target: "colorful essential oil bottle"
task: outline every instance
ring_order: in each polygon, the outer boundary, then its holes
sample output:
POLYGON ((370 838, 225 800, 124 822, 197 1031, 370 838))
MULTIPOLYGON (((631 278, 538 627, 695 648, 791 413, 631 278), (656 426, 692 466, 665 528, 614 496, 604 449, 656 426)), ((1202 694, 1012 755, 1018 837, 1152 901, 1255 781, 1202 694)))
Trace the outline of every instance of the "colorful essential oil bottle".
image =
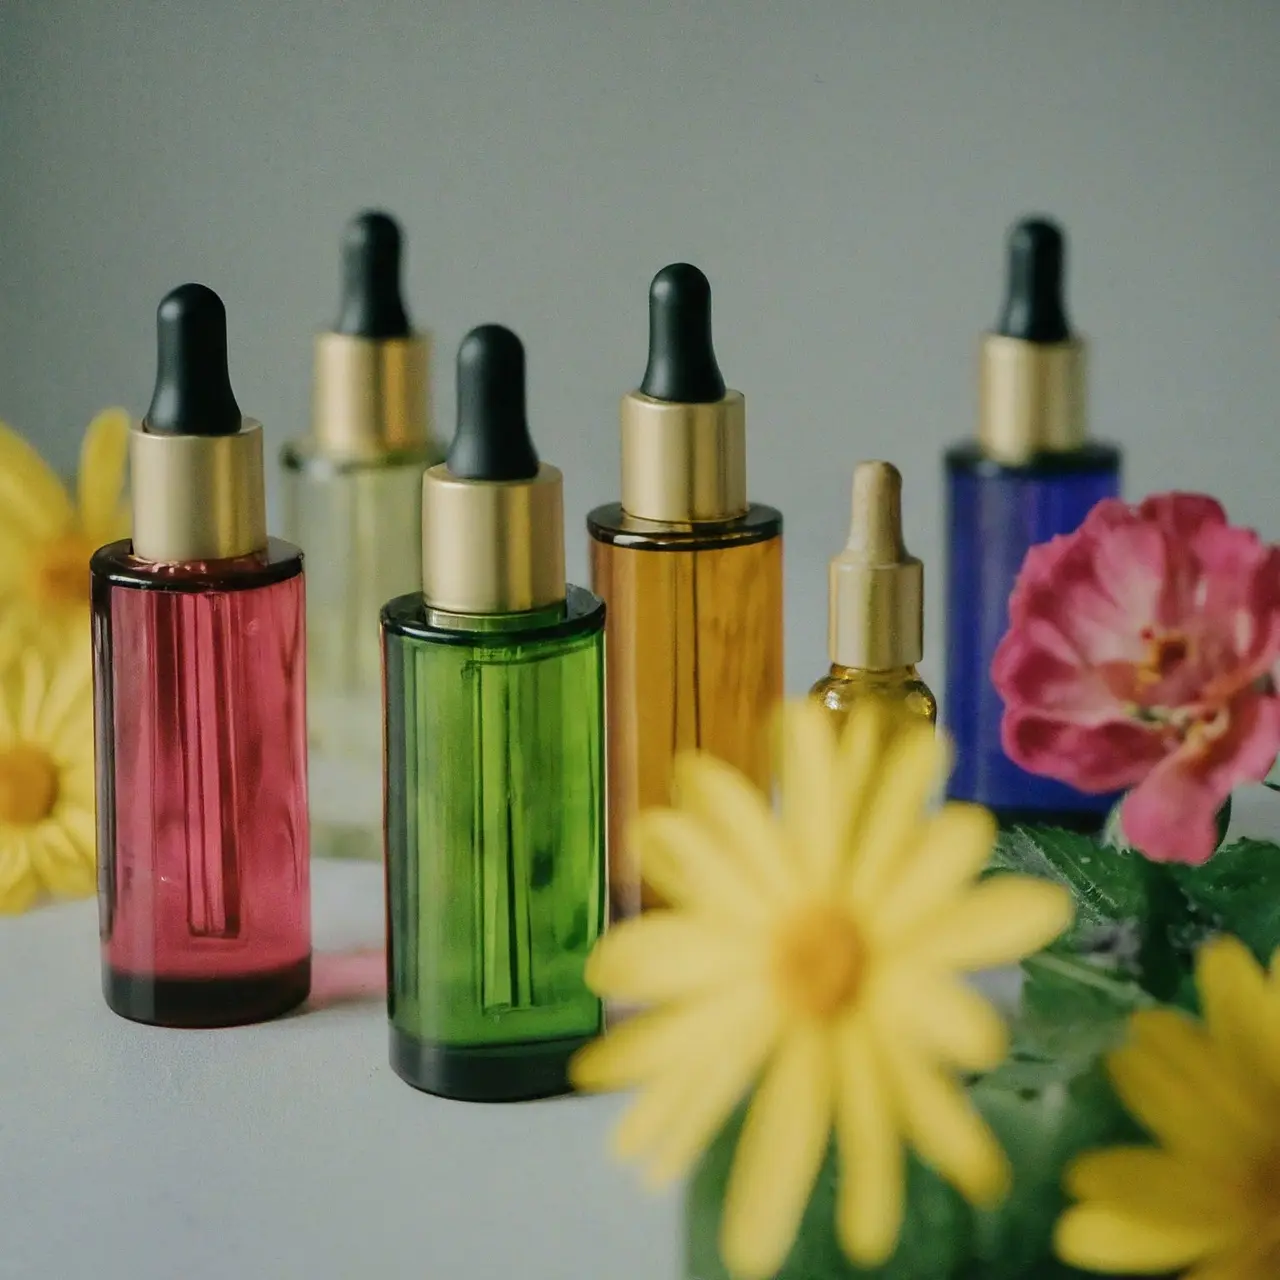
POLYGON ((936 699, 915 668, 923 655, 923 564, 906 550, 902 532, 900 472, 889 462, 871 461, 859 463, 853 474, 851 524, 847 544, 829 563, 829 673, 812 687, 811 694, 829 713, 836 724, 842 726, 855 704, 868 696, 885 700, 934 724, 936 718, 936 699))
POLYGON ((307 550, 308 696, 312 848, 316 855, 382 858, 381 656, 377 613, 387 599, 417 589, 420 582, 421 479, 424 469, 442 455, 429 430, 429 337, 412 329, 401 295, 401 231, 385 212, 365 212, 349 223, 343 243, 344 281, 340 313, 334 329, 316 338, 311 432, 308 438, 288 444, 281 454, 286 535, 307 550))
POLYGON ((699 748, 722 758, 765 787, 769 778, 767 724, 783 692, 782 517, 777 510, 747 501, 745 397, 725 386, 712 345, 710 287, 703 273, 689 264, 673 264, 656 274, 649 292, 649 359, 641 386, 621 400, 622 501, 593 509, 588 518, 593 588, 608 603, 608 664, 610 893, 612 918, 626 918, 659 901, 626 843, 626 827, 639 808, 669 803, 673 757, 679 750, 699 748))
POLYGON ((1121 454, 1112 446, 1090 442, 1086 435, 1084 341, 1071 330, 1064 303, 1064 235, 1055 223, 1037 218, 1016 223, 1009 237, 1007 295, 997 330, 985 336, 981 348, 978 440, 953 447, 946 456, 949 549, 945 720, 956 744, 956 766, 947 791, 952 798, 983 803, 1005 823, 1035 822, 1088 830, 1100 828, 1115 797, 1083 794, 1058 781, 1032 775, 1011 762, 1001 748, 1002 702, 991 681, 991 659, 1008 626, 1008 602, 1019 570, 1030 547, 1075 530, 1098 500, 1118 495, 1121 454))
POLYGON ((604 604, 588 591, 565 584, 562 473, 537 458, 526 423, 524 349, 512 332, 492 324, 470 332, 458 350, 457 432, 445 463, 429 468, 423 479, 421 590, 391 601, 382 610, 385 675, 387 914, 392 1066, 412 1086, 445 1096, 480 1101, 516 1100, 565 1092, 568 1057, 601 1029, 602 1005, 583 982, 586 956, 603 927, 605 904, 603 712, 604 604))
POLYGON ((158 375, 149 413, 130 438, 134 537, 100 548, 91 560, 94 661, 100 923, 105 997, 113 1011, 137 1021, 176 1026, 220 1026, 266 1019, 303 1002, 311 983, 302 553, 266 534, 262 428, 241 414, 228 379, 225 311, 216 293, 192 283, 170 292, 158 310, 158 375))

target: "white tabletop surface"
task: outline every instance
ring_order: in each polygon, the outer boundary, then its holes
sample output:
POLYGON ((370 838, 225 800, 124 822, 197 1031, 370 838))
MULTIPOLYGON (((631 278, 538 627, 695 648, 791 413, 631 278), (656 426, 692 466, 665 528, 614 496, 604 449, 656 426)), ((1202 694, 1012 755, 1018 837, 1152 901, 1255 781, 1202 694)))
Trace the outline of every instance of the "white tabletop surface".
MULTIPOLYGON (((382 1001, 322 1009, 251 1027, 213 1031, 167 1030, 136 1025, 110 1014, 100 994, 96 907, 89 902, 40 909, 17 919, 0 919, 0 1277, 4 1280, 612 1280, 673 1280, 679 1273, 679 1197, 652 1198, 606 1155, 607 1133, 622 1104, 618 1098, 574 1098, 501 1107, 454 1103, 418 1093, 401 1082, 387 1065, 387 1030, 382 1001)), ((313 887, 316 949, 379 943, 382 933, 381 870, 375 866, 318 864, 313 887)))
MULTIPOLYGON (((674 1280, 679 1274, 679 1196, 651 1197, 606 1155, 606 1136, 622 1100, 573 1098, 506 1107, 454 1103, 416 1093, 388 1068, 385 1014, 381 1001, 312 1010, 265 1025, 218 1031, 177 1031, 138 1026, 110 1014, 100 995, 95 906, 85 901, 0 921, 0 1280, 603 1280, 674 1280)), ((315 946, 321 950, 380 943, 382 933, 381 870, 376 866, 317 864, 314 877, 315 946)), ((1280 831, 1280 798, 1255 787, 1236 804, 1235 834, 1280 831)))

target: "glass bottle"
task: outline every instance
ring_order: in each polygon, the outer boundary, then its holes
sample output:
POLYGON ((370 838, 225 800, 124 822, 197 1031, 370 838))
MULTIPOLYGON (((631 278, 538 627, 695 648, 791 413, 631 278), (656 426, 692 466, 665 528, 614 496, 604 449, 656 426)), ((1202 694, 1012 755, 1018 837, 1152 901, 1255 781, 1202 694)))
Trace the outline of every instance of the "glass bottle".
POLYGON ((936 699, 915 668, 923 655, 923 564, 906 550, 902 537, 901 474, 888 461, 858 463, 853 476, 851 527, 846 547, 829 562, 829 636, 830 670, 809 692, 830 714, 837 727, 842 727, 854 705, 866 697, 877 697, 933 724, 936 720, 936 699))
POLYGON ((1008 295, 997 332, 986 335, 982 346, 979 439, 954 446, 946 455, 948 547, 946 723, 956 743, 956 764, 948 786, 949 798, 975 801, 990 807, 1004 824, 1036 823, 1099 831, 1117 796, 1084 794, 1061 782, 1025 772, 1006 756, 1001 745, 1002 702, 990 678, 993 656, 1008 627, 1008 600, 1030 547, 1076 530, 1096 502, 1119 493, 1121 458, 1118 448, 1088 441, 1085 427, 1084 342, 1070 331, 1063 299, 1064 236, 1054 222, 1028 218, 1015 226, 1010 236, 1008 295))
POLYGON ((669 803, 672 761, 681 749, 706 749, 741 770, 762 788, 770 783, 766 725, 783 692, 782 517, 777 510, 747 501, 744 396, 726 388, 712 346, 710 285, 697 267, 677 263, 660 270, 650 286, 650 357, 641 387, 622 399, 622 501, 593 509, 588 518, 593 589, 607 602, 609 663, 607 672, 610 917, 621 920, 659 902, 627 844, 626 828, 638 809, 669 803))
POLYGON ((383 601, 415 589, 420 581, 421 480, 424 469, 441 456, 429 424, 429 335, 413 332, 401 294, 402 237, 398 224, 384 212, 364 212, 347 227, 343 245, 344 285, 339 318, 333 330, 317 337, 310 437, 287 444, 281 453, 286 534, 307 551, 308 699, 312 848, 314 855, 375 859, 382 857, 382 772, 381 661, 377 619, 383 601))
POLYGON ((562 483, 558 469, 538 462, 524 419, 524 352, 514 333, 486 325, 466 337, 458 356, 458 431, 446 463, 429 469, 423 481, 423 578, 420 591, 390 601, 382 611, 386 701, 387 902, 392 1066, 416 1088, 455 1098, 498 1102, 566 1092, 568 1058, 601 1030, 602 1006, 583 981, 586 957, 603 926, 605 902, 603 736, 604 605, 597 597, 564 581, 562 483))
POLYGON ((135 505, 133 538, 100 548, 91 561, 94 652, 100 920, 104 992, 111 1009, 133 1020, 176 1026, 221 1026, 273 1017, 305 1000, 311 983, 302 555, 294 546, 266 537, 261 426, 241 416, 227 378, 225 313, 217 296, 200 285, 186 285, 168 295, 159 308, 159 373, 151 409, 130 440, 135 505))

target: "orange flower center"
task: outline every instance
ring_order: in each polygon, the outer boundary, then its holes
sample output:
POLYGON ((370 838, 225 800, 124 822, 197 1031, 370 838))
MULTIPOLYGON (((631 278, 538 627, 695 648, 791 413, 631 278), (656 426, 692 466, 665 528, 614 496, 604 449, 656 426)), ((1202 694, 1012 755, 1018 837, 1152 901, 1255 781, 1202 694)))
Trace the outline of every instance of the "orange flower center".
POLYGON ((58 770, 44 749, 22 743, 0 750, 0 822, 18 825, 32 825, 44 819, 52 812, 58 796, 58 770))
POLYGON ((785 926, 778 939, 776 959, 778 977, 785 993, 802 1011, 816 1018, 829 1019, 843 1009, 857 994, 866 969, 866 948, 858 927, 845 913, 824 905, 800 913, 785 926))
POLYGON ((85 536, 77 531, 63 535, 37 550, 32 567, 32 589, 37 603, 45 606, 88 603, 89 594, 89 561, 94 549, 85 536))

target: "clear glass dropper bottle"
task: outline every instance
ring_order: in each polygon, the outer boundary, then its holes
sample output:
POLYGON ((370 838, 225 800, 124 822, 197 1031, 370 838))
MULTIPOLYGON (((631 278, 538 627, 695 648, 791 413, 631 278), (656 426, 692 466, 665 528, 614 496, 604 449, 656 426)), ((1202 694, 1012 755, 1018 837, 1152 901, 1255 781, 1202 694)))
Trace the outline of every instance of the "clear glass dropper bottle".
POLYGON ((829 636, 830 672, 813 686, 811 694, 841 726, 856 703, 869 696, 884 699, 934 724, 936 717, 936 699, 915 668, 923 655, 923 613, 924 585, 922 561, 908 553, 903 542, 901 512, 901 475, 893 465, 882 460, 858 463, 853 478, 851 527, 846 547, 829 562, 829 636))
POLYGON ((384 600, 416 588, 420 578, 421 476, 442 453, 432 436, 429 412, 429 336, 412 328, 401 293, 402 234, 387 213, 363 212, 347 226, 343 243, 343 294, 337 325, 316 337, 311 431, 306 438, 287 444, 281 454, 286 535, 304 548, 307 558, 309 755, 311 776, 312 848, 315 855, 378 859, 382 857, 380 663, 377 617, 384 600))

